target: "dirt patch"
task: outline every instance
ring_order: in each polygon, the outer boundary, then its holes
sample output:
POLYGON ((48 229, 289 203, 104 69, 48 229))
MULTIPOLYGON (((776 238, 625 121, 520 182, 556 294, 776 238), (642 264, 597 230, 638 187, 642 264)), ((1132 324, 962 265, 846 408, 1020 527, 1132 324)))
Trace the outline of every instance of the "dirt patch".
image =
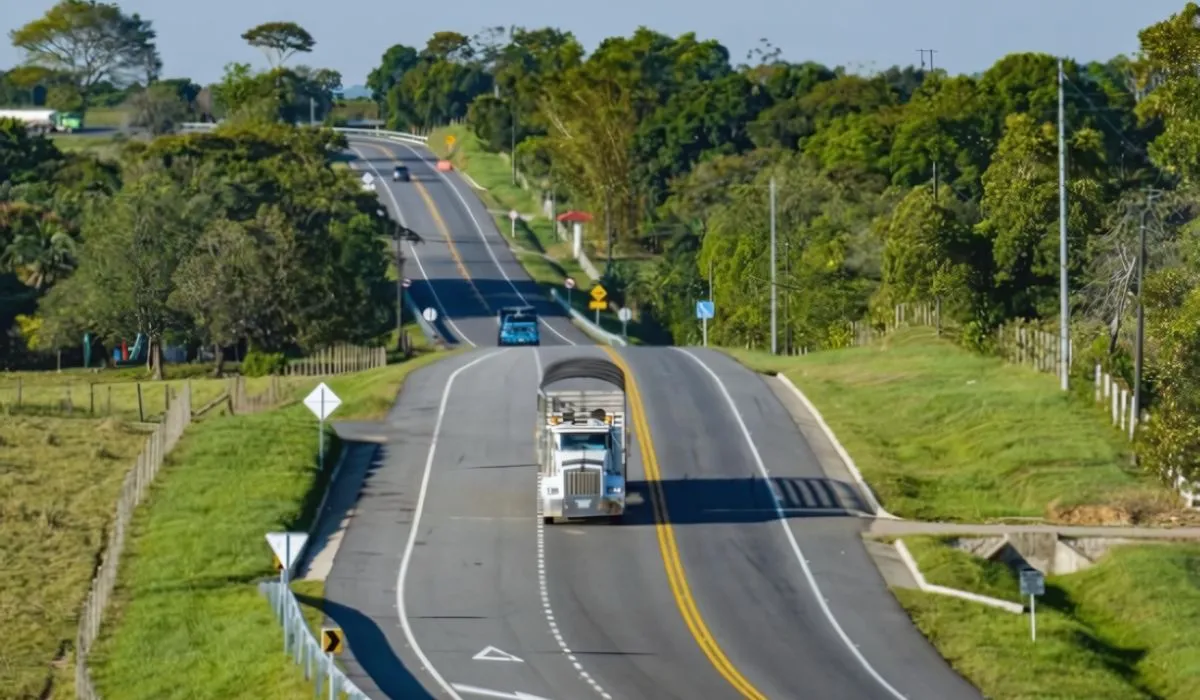
POLYGON ((1200 524, 1200 511, 1183 509, 1176 498, 1168 493, 1157 497, 1141 496, 1119 499, 1103 504, 1083 504, 1063 506, 1057 501, 1049 504, 1047 508, 1047 518, 1051 523, 1084 526, 1190 526, 1200 524))

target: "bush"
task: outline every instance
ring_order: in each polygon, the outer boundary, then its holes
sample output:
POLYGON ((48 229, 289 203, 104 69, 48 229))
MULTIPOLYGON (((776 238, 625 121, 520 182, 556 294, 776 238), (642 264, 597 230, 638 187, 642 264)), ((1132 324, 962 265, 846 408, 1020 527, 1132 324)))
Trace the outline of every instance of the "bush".
POLYGON ((287 368, 287 359, 283 353, 267 353, 256 351, 249 351, 241 364, 241 374, 248 377, 259 377, 274 374, 282 374, 287 368))

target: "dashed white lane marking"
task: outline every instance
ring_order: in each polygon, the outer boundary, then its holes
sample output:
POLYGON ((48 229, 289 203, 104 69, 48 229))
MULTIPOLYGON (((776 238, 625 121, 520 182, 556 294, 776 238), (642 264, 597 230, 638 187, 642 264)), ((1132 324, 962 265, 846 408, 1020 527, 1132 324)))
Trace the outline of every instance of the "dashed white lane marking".
POLYGON ((549 601, 547 578, 545 571, 544 523, 542 518, 541 495, 541 477, 539 473, 538 480, 537 516, 536 525, 538 577, 540 594, 543 604, 543 612, 552 635, 562 652, 573 665, 582 680, 589 684, 604 700, 612 700, 612 698, 589 673, 584 670, 582 665, 567 645, 561 633, 549 601))

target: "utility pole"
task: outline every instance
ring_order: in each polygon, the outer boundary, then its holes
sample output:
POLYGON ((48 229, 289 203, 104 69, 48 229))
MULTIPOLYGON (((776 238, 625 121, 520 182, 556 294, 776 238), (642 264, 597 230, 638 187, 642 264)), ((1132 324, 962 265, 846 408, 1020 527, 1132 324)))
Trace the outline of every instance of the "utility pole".
POLYGON ((934 49, 917 49, 921 57, 921 68, 925 69, 925 62, 924 57, 927 52, 929 55, 929 69, 932 73, 934 69, 934 55, 937 51, 934 49))
POLYGON ((1146 239, 1146 219, 1155 194, 1148 191, 1145 205, 1141 214, 1139 233, 1139 250, 1137 260, 1137 309, 1135 351, 1135 371, 1131 417, 1131 435, 1134 426, 1139 422, 1142 408, 1142 382, 1144 358, 1144 302, 1143 292, 1147 250, 1146 239))
POLYGON ((770 214, 770 317, 771 355, 777 354, 777 309, 776 262, 776 183, 773 176, 769 182, 770 214))
POLYGON ((1060 207, 1060 335, 1060 390, 1067 391, 1069 387, 1070 345, 1070 313, 1069 309, 1067 256, 1068 252, 1067 237, 1066 151, 1065 136, 1064 85, 1063 59, 1059 58, 1057 64, 1058 104, 1059 191, 1060 207))
MULTIPOLYGON (((711 303, 713 300, 713 258, 710 256, 708 268, 708 299, 711 303)), ((704 347, 708 347, 708 328, 707 317, 703 321, 702 334, 703 332, 703 343, 704 347)))
POLYGON ((310 107, 310 125, 315 125, 316 121, 315 113, 316 111, 315 100, 311 95, 309 99, 310 107))
MULTIPOLYGON (((790 287, 784 297, 784 324, 785 328, 784 339, 784 353, 791 356, 793 347, 792 336, 792 331, 790 311, 790 298, 792 289, 790 287)), ((790 240, 785 238, 784 245, 784 252, 785 284, 791 284, 790 257, 790 240)))
POLYGON ((607 277, 612 265, 613 249, 613 237, 610 214, 610 188, 606 186, 605 193, 605 215, 604 213, 607 244, 607 258, 604 276, 607 277))
POLYGON ((512 185, 517 186, 517 171, 515 149, 516 109, 516 98, 514 93, 510 108, 510 149, 511 175, 512 185))

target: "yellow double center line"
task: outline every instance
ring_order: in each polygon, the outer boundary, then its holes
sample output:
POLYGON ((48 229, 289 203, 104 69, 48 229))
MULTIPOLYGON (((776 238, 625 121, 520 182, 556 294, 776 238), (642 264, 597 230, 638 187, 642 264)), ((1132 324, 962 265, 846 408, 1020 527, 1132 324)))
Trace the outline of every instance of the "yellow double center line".
POLYGON ((656 452, 638 387, 632 370, 622 356, 610 347, 601 347, 625 374, 626 390, 632 410, 632 421, 639 444, 655 520, 656 531, 669 585, 680 612, 690 632, 714 668, 743 696, 752 700, 766 700, 765 696, 754 687, 734 666, 721 649, 707 628, 692 596, 670 522, 666 499, 662 487, 656 452))
MULTIPOLYGON (((470 275, 452 239, 451 234, 434 201, 424 186, 417 179, 411 179, 412 183, 423 200, 434 221, 435 225, 443 236, 447 244, 452 257, 460 274, 468 284, 476 297, 483 306, 490 313, 491 309, 470 275)), ((395 156, 381 146, 372 143, 371 146, 395 162, 395 156)))

